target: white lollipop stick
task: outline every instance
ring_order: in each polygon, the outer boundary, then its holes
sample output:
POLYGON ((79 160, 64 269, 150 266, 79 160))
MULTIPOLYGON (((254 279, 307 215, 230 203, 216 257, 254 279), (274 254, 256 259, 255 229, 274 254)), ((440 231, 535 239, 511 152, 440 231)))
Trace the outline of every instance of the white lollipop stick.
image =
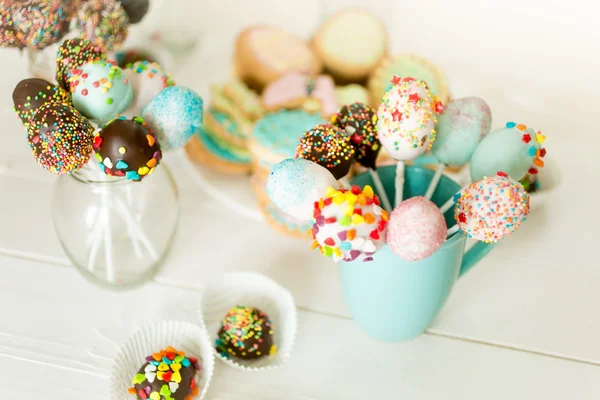
POLYGON ((430 200, 437 187, 440 180, 443 174, 443 173, 445 166, 444 164, 440 163, 431 181, 424 197, 428 200, 430 200))
POLYGON ((373 170, 374 169, 369 169, 370 174, 372 178, 376 189, 379 196, 382 201, 385 211, 391 212, 393 208, 392 207, 389 199, 380 178, 377 171, 373 170))
POLYGON ((459 227, 457 223, 456 225, 455 225, 448 229, 447 236, 448 237, 452 236, 454 234, 459 231, 459 227))
POLYGON ((104 233, 103 237, 105 258, 106 268, 106 275, 107 281, 112 283, 115 279, 115 275, 113 262, 112 239, 111 225, 110 218, 108 202, 108 195, 105 189, 103 192, 103 202, 104 224, 104 233))
POLYGON ((88 271, 93 272, 95 268, 95 263, 100 244, 100 238, 103 233, 104 229, 104 222, 103 213, 99 217, 88 239, 88 248, 91 244, 90 252, 88 258, 88 271))
POLYGON ((405 166, 404 161, 398 161, 396 170, 395 187, 395 206, 398 206, 402 202, 403 198, 404 178, 405 170, 405 166))
POLYGON ((152 244, 146 235, 143 230, 132 217, 129 211, 120 199, 116 199, 116 205, 115 209, 120 215, 131 227, 134 233, 133 237, 137 236, 137 237, 148 252, 150 256, 153 260, 157 260, 158 256, 152 244))
POLYGON ((444 203, 440 208, 440 212, 443 214, 444 214, 450 209, 454 206, 455 202, 454 200, 454 196, 453 196, 444 203))
POLYGON ((351 189, 351 186, 346 177, 344 177, 340 179, 339 182, 341 184, 342 188, 349 190, 351 189))

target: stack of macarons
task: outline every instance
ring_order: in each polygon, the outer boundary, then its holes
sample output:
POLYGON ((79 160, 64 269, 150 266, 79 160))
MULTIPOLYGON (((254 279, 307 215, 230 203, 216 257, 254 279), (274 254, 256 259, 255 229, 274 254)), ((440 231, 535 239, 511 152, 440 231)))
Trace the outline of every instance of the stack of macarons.
POLYGON ((228 174, 248 174, 251 170, 251 159, 248 147, 248 142, 255 121, 263 115, 264 111, 260 103, 258 95, 247 87, 241 80, 233 80, 229 82, 211 85, 211 103, 205 114, 203 126, 195 137, 188 143, 186 150, 193 159, 206 166, 228 174))

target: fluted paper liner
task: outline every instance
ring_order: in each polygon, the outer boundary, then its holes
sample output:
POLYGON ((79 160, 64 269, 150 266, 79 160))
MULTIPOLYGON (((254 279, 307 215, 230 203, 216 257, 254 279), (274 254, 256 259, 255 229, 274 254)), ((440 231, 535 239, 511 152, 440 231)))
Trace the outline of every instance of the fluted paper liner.
POLYGON ((290 292, 272 280, 261 274, 240 272, 227 274, 207 285, 198 308, 201 325, 205 327, 211 340, 212 350, 217 357, 230 366, 243 370, 250 371, 272 369, 286 363, 290 357, 295 341, 297 326, 297 318, 294 300, 290 292), (245 360, 235 357, 228 358, 221 355, 215 348, 222 320, 230 309, 238 305, 257 308, 265 313, 274 326, 273 342, 276 346, 276 353, 253 360, 245 360))
POLYGON ((141 367, 146 363, 146 357, 169 346, 183 352, 187 355, 198 359, 200 369, 196 375, 196 379, 199 389, 199 394, 194 400, 203 399, 207 393, 214 369, 214 355, 208 334, 202 327, 184 321, 161 321, 140 329, 121 347, 113 365, 110 382, 111 400, 132 400, 137 398, 128 392, 128 388, 133 387, 132 380, 141 367))

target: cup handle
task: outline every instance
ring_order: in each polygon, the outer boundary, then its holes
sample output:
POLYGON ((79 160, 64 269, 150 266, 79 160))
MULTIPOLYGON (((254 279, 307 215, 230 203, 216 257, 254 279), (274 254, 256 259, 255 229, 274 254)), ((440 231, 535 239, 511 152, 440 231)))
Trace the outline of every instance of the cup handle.
POLYGON ((493 249, 497 243, 489 244, 479 241, 465 254, 461 266, 459 277, 461 277, 474 266, 493 249))

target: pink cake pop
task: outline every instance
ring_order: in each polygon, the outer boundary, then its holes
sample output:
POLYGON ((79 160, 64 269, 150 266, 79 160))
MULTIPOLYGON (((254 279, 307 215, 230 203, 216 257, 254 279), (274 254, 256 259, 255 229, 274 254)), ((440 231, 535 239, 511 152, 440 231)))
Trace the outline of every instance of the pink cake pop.
POLYGON ((385 230, 388 219, 388 213, 380 207, 379 199, 374 193, 372 188, 368 185, 362 190, 357 186, 353 186, 350 192, 344 189, 336 190, 331 187, 327 189, 326 196, 315 203, 314 216, 314 224, 312 230, 314 242, 312 248, 319 248, 326 257, 333 257, 335 261, 372 261, 372 256, 385 242, 385 230))
POLYGON ((417 261, 431 256, 445 241, 447 233, 447 227, 444 218, 439 209, 435 204, 421 196, 417 196, 404 201, 394 209, 389 219, 386 241, 391 250, 403 259, 407 261, 417 261))
POLYGON ((517 229, 521 223, 525 221, 530 209, 530 197, 521 184, 511 178, 503 172, 498 172, 498 175, 490 177, 474 182, 457 194, 458 198, 454 212, 456 221, 459 227, 463 231, 471 238, 489 243, 494 243, 509 235, 517 229))

